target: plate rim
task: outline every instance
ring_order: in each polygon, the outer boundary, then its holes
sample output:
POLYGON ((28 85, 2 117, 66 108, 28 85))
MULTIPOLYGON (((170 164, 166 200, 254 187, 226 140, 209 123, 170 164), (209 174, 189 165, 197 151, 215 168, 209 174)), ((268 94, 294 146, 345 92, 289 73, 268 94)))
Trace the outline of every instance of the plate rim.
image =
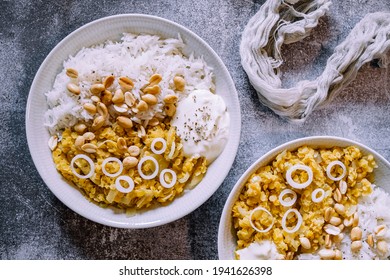
MULTIPOLYGON (((226 66, 220 56, 213 50, 209 44, 198 35, 189 29, 173 21, 153 15, 134 13, 126 13, 108 16, 96 19, 80 26, 59 41, 52 49, 45 58, 38 69, 31 84, 26 105, 25 121, 27 142, 31 158, 41 178, 52 193, 58 199, 67 207, 79 215, 92 221, 103 225, 120 228, 149 228, 164 225, 182 218, 190 213, 194 211, 207 201, 218 189, 222 185, 234 163, 237 153, 241 136, 241 110, 237 90, 234 82, 226 66), (231 119, 231 124, 234 124, 235 133, 229 132, 230 152, 234 156, 229 156, 227 163, 228 168, 225 169, 218 178, 216 186, 209 196, 202 200, 196 203, 185 211, 175 215, 171 215, 170 218, 140 223, 122 222, 118 222, 111 219, 107 219, 97 218, 86 213, 80 213, 76 206, 68 203, 60 196, 48 182, 48 178, 40 167, 32 142, 33 133, 31 123, 34 123, 31 119, 33 109, 32 107, 33 91, 37 86, 39 77, 41 76, 44 69, 53 57, 61 48, 72 40, 80 33, 106 21, 107 22, 114 20, 120 21, 125 19, 132 20, 147 20, 154 21, 154 24, 163 22, 174 29, 179 34, 187 33, 187 35, 201 44, 205 49, 204 53, 208 53, 216 62, 218 67, 222 72, 221 76, 226 77, 229 84, 229 96, 232 106, 236 113, 234 123, 231 119)), ((86 203, 91 203, 85 197, 86 203)), ((54 78, 59 73, 55 72, 54 78)), ((160 35, 158 30, 156 34, 160 35)), ((117 35, 120 35, 120 30, 117 35)))
MULTIPOLYGON (((229 229, 233 235, 234 230, 231 224, 232 223, 231 214, 231 208, 235 200, 246 182, 254 171, 268 163, 279 153, 290 146, 292 151, 305 143, 305 142, 330 140, 335 141, 343 142, 347 145, 355 145, 364 150, 365 152, 373 154, 377 163, 381 161, 390 171, 390 163, 380 154, 368 146, 360 142, 343 137, 327 135, 320 135, 318 136, 308 136, 299 138, 285 142, 273 148, 254 161, 244 172, 239 178, 231 190, 226 200, 219 220, 217 240, 218 246, 218 258, 221 260, 234 260, 234 251, 229 253, 226 249, 227 238, 228 234, 226 229, 229 229)), ((317 144, 306 144, 309 146, 327 146, 324 144, 321 145, 317 144)))

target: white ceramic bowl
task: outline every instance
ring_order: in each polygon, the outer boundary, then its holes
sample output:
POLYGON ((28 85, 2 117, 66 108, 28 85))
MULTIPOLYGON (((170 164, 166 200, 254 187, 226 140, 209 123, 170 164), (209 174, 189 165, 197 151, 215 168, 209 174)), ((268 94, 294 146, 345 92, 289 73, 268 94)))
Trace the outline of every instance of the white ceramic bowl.
POLYGON ((390 180, 390 163, 379 154, 370 148, 354 141, 343 138, 327 136, 316 136, 312 137, 302 138, 284 144, 275 148, 264 155, 251 165, 241 177, 233 188, 227 200, 223 210, 219 225, 218 240, 218 251, 219 259, 224 260, 234 260, 234 252, 237 242, 236 234, 232 223, 231 210, 235 202, 238 198, 242 188, 251 175, 259 168, 268 164, 281 152, 284 150, 294 150, 303 145, 307 145, 316 148, 322 147, 325 148, 329 148, 335 146, 344 147, 354 145, 360 148, 366 154, 370 153, 375 157, 378 167, 374 172, 376 185, 383 187, 388 192, 390 192, 390 184, 388 183, 390 180))
POLYGON ((223 181, 231 167, 236 154, 239 142, 241 127, 240 107, 236 90, 229 73, 221 60, 211 47, 195 34, 187 29, 173 22, 154 16, 125 14, 100 19, 85 25, 73 32, 60 42, 50 53, 44 61, 38 71, 31 86, 27 104, 26 121, 26 128, 28 144, 35 166, 46 184, 55 195, 66 205, 74 211, 91 220, 99 223, 115 227, 128 228, 144 228, 158 226, 179 219, 194 210, 207 200, 217 189, 223 181), (184 52, 187 56, 193 52, 195 56, 202 56, 209 66, 213 67, 215 76, 216 94, 222 96, 228 108, 230 115, 230 133, 227 145, 221 155, 211 164, 205 177, 199 185, 186 193, 167 206, 144 211, 139 211, 135 216, 129 217, 122 213, 109 208, 105 209, 87 201, 77 189, 73 187, 56 171, 48 145, 49 133, 43 124, 44 116, 47 106, 44 94, 51 89, 56 76, 61 71, 63 61, 83 48, 109 40, 118 41, 124 32, 156 34, 164 38, 177 38, 179 33, 186 45, 184 52))

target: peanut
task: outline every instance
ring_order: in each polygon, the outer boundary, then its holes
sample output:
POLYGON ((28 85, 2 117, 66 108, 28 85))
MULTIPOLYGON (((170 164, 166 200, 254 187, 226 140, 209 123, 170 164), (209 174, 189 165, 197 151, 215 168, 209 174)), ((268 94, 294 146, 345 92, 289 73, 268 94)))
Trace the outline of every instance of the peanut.
POLYGON ((108 76, 104 79, 103 84, 104 88, 106 89, 110 87, 113 83, 115 79, 114 76, 110 75, 111 76, 108 76))
POLYGON ((133 127, 133 123, 132 123, 131 119, 128 118, 123 116, 119 116, 118 118, 117 116, 117 121, 118 125, 119 125, 124 128, 127 129, 128 129, 133 127))
POLYGON ((92 94, 97 95, 104 91, 105 89, 104 85, 100 83, 96 83, 91 86, 90 91, 92 94))
POLYGON ((66 75, 71 78, 73 79, 77 79, 78 75, 78 71, 72 68, 67 68, 66 71, 66 75))
POLYGON ((173 80, 175 87, 177 91, 183 91, 185 87, 185 82, 184 78, 183 78, 179 76, 175 76, 173 80))
POLYGON ((154 105, 158 103, 158 101, 156 97, 157 96, 155 96, 151 94, 146 94, 142 96, 141 99, 147 103, 149 105, 154 105))
POLYGON ((80 89, 76 84, 72 83, 68 83, 67 86, 68 91, 74 94, 79 95, 81 93, 80 89))
POLYGON ((125 92, 128 91, 132 90, 134 86, 134 85, 133 81, 130 78, 123 76, 122 75, 119 79, 119 84, 125 92))

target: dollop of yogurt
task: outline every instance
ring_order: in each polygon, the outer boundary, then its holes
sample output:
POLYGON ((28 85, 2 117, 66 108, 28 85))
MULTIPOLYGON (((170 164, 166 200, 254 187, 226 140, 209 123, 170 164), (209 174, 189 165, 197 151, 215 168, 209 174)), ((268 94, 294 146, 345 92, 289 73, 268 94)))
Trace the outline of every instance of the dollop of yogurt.
POLYGON ((236 253, 239 257, 240 260, 275 260, 279 259, 283 256, 282 255, 278 253, 275 243, 272 242, 268 240, 267 240, 260 242, 256 242, 256 241, 252 243, 247 247, 236 251, 236 253))
POLYGON ((214 161, 223 150, 228 140, 229 126, 230 120, 226 105, 221 96, 214 94, 207 90, 195 90, 178 102, 177 110, 171 121, 171 125, 175 126, 177 134, 181 137, 183 144, 183 151, 185 156, 190 157, 205 157, 208 165, 214 161))

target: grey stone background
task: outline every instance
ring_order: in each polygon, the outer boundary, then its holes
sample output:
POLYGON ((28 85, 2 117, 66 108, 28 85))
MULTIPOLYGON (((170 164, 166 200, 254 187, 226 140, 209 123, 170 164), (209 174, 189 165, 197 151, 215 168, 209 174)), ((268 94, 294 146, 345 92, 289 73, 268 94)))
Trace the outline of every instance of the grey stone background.
MULTIPOLYGON (((205 0, 108 1, 104 0, 82 1, 65 0, 61 1, 14 1, 0 0, 0 219, 0 259, 217 259, 217 237, 219 220, 226 198, 237 180, 254 161, 269 150, 285 142, 305 136, 322 135, 342 136, 366 144, 390 160, 390 70, 377 68, 372 64, 364 65, 355 81, 328 106, 314 112, 303 125, 293 125, 280 118, 260 104, 240 64, 239 47, 241 33, 248 20, 260 7, 264 1, 224 0, 209 1, 205 0), (231 171, 216 193, 204 204, 192 213, 179 220, 160 227, 140 230, 131 230, 111 228, 86 220, 63 205, 49 190, 39 176, 30 157, 25 134, 25 110, 29 89, 36 72, 50 50, 68 34, 84 24, 99 18, 120 13, 143 13, 163 17, 181 24, 199 35, 219 54, 229 70, 237 88, 243 117, 240 147, 231 171)), ((323 18, 310 37, 301 42, 283 48, 283 52, 286 62, 283 68, 283 83, 290 85, 301 79, 315 78, 323 69, 327 59, 332 53, 335 46, 342 41, 353 27, 367 12, 390 11, 390 0, 369 1, 365 0, 334 1, 327 16, 323 18)))

